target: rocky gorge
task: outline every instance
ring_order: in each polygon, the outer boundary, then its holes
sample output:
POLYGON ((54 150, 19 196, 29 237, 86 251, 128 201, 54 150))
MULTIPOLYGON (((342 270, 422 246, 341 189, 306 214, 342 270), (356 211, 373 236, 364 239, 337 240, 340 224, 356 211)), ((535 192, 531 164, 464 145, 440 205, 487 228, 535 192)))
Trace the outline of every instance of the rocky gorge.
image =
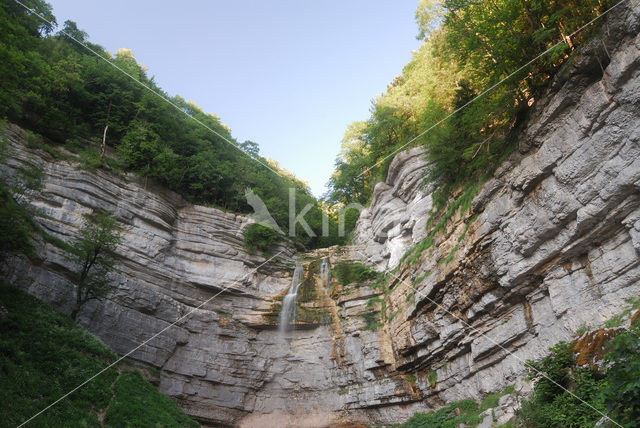
MULTIPOLYGON (((640 6, 630 3, 609 14, 602 29, 560 73, 521 131, 518 148, 487 181, 472 191, 460 188, 450 215, 428 222, 433 208, 433 188, 421 185, 428 165, 421 147, 399 153, 390 165, 386 180, 376 186, 371 205, 362 212, 351 245, 299 254, 285 244, 274 250, 276 258, 247 254, 242 242, 242 229, 250 219, 214 208, 190 204, 175 194, 133 177, 83 169, 74 159, 58 159, 25 143, 28 138, 22 129, 11 125, 4 132, 12 147, 8 174, 23 166, 38 166, 44 170, 44 189, 25 194, 40 226, 50 235, 67 242, 76 234, 83 215, 95 210, 111 211, 118 219, 124 238, 117 251, 116 291, 106 300, 90 302, 80 313, 77 321, 119 353, 142 367, 159 389, 177 402, 186 413, 206 426, 267 424, 274 420, 321 427, 341 421, 375 424, 401 422, 415 413, 466 397, 477 398, 515 384, 516 394, 524 395, 530 386, 522 380, 525 360, 541 358, 555 342, 570 339, 582 325, 597 326, 620 312, 629 298, 640 294, 640 6), (283 335, 276 323, 280 302, 287 291, 296 262, 305 265, 297 328, 283 335), (328 257, 332 265, 360 263, 384 274, 383 279, 343 284, 335 274, 328 285, 321 282, 319 260, 328 257)), ((9 280, 67 314, 74 298, 69 265, 60 246, 41 239, 35 259, 15 258, 8 263, 9 280)))

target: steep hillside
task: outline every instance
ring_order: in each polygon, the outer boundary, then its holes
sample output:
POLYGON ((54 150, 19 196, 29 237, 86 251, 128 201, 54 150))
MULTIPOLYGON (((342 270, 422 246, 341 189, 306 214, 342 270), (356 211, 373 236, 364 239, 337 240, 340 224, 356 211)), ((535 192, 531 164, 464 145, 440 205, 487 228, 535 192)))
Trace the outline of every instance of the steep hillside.
MULTIPOLYGON (((117 359, 115 353, 101 342, 73 323, 70 319, 55 312, 45 304, 17 289, 0 284, 0 370, 3 374, 0 378, 0 413, 2 417, 1 426, 11 427, 19 425, 117 359)), ((92 427, 153 426, 198 427, 197 423, 189 418, 170 400, 161 394, 133 368, 124 363, 108 369, 97 379, 60 402, 56 406, 33 419, 29 426, 81 426, 92 427)))
POLYGON ((182 195, 186 200, 215 206, 224 210, 247 214, 252 208, 244 195, 247 188, 259 195, 280 227, 288 227, 288 205, 289 189, 294 188, 299 206, 312 205, 305 219, 316 234, 312 237, 304 233, 297 233, 296 240, 310 247, 327 245, 339 242, 332 218, 331 237, 321 235, 322 209, 305 184, 274 162, 260 155, 258 143, 236 141, 231 132, 216 115, 205 112, 193 102, 176 95, 169 95, 160 88, 147 68, 139 63, 128 48, 112 53, 89 41, 89 36, 72 21, 66 21, 56 29, 56 19, 49 4, 42 0, 1 0, 0 5, 0 26, 5 30, 0 33, 0 118, 19 125, 38 135, 31 142, 53 153, 61 147, 76 154, 87 168, 96 168, 116 173, 133 172, 147 181, 152 181, 182 195))

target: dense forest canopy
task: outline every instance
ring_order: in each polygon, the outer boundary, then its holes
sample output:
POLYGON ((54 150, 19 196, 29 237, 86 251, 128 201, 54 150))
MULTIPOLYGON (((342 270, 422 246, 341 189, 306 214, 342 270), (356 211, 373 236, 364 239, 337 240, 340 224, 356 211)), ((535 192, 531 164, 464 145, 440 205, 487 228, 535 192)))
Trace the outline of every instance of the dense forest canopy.
POLYGON ((589 33, 589 29, 575 33, 611 5, 605 0, 420 0, 416 14, 419 36, 424 42, 398 78, 390 84, 386 92, 373 101, 370 118, 364 122, 355 122, 348 127, 330 184, 328 199, 335 203, 359 202, 365 204, 370 199, 374 185, 385 178, 388 166, 395 150, 421 144, 425 147, 432 165, 427 179, 440 185, 436 200, 442 203, 452 189, 480 181, 492 171, 514 146, 514 132, 526 116, 527 112, 563 62, 589 33), (530 66, 521 67, 534 59, 530 66), (439 126, 433 126, 446 118, 439 126), (471 101, 482 95, 475 103, 471 101))
MULTIPOLYGON (((46 22, 13 0, 0 0, 0 74, 0 116, 43 136, 49 145, 62 145, 79 154, 88 166, 133 172, 173 189, 192 202, 209 204, 238 213, 252 213, 244 192, 248 188, 262 199, 283 231, 289 225, 289 188, 296 188, 296 214, 308 203, 313 207, 304 217, 318 237, 311 237, 299 226, 297 240, 307 246, 316 247, 340 243, 336 218, 340 207, 353 203, 368 204, 375 184, 384 179, 393 154, 400 149, 422 144, 432 165, 427 178, 439 185, 435 200, 441 207, 451 190, 477 182, 488 176, 515 145, 515 131, 557 70, 590 32, 576 32, 610 6, 606 0, 420 0, 416 14, 419 36, 425 42, 384 93, 374 100, 368 121, 352 123, 346 131, 325 202, 317 202, 305 184, 259 153, 259 146, 251 141, 238 143, 217 116, 206 113, 192 102, 164 93, 126 48, 112 55, 99 46, 88 42, 88 35, 69 20, 58 30, 51 6, 41 0, 24 0, 27 6, 46 18, 46 22), (330 237, 321 237, 323 212, 329 214, 330 237), (107 157, 102 155, 100 144, 106 134, 107 157)), ((268 230, 256 230, 252 235, 260 247, 277 241, 268 230)), ((353 227, 358 214, 352 210, 347 214, 347 231, 353 227)))
POLYGON ((0 0, 0 102, 0 116, 42 136, 49 145, 63 145, 70 150, 80 154, 89 166, 133 172, 166 186, 193 202, 208 204, 239 213, 251 213, 252 209, 246 202, 245 191, 248 187, 264 201, 271 214, 283 230, 287 230, 289 214, 289 188, 296 188, 296 214, 307 204, 313 205, 304 218, 318 236, 312 238, 298 225, 297 240, 308 246, 323 246, 339 242, 336 224, 332 215, 330 223, 331 237, 322 237, 322 207, 312 195, 305 184, 279 167, 275 162, 260 156, 258 144, 251 142, 238 143, 217 116, 203 112, 198 106, 178 96, 171 96, 162 91, 129 51, 123 48, 113 55, 88 40, 88 35, 73 22, 67 21, 56 31, 56 21, 50 5, 41 0, 23 0, 24 4, 47 20, 41 19, 13 0, 0 0), (106 131, 107 152, 117 156, 100 156, 100 147, 106 131), (153 91, 168 99, 169 104, 153 91), (117 67, 109 65, 101 56, 117 67), (83 42, 90 50, 77 42, 83 42))

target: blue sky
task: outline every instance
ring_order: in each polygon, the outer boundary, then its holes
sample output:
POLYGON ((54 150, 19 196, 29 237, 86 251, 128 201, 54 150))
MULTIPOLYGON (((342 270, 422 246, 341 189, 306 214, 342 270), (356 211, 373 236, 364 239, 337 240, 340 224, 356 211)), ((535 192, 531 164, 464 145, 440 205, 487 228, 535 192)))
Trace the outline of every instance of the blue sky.
POLYGON ((419 47, 414 16, 417 0, 342 0, 310 1, 306 0, 196 1, 50 0, 59 24, 70 18, 96 42, 114 54, 119 48, 128 48, 166 92, 192 100, 206 111, 218 115, 239 142, 251 139, 260 145, 262 155, 275 159, 285 168, 309 183, 313 193, 320 197, 331 174, 344 131, 351 121, 368 119, 372 99, 380 94, 411 58, 411 52, 419 47))

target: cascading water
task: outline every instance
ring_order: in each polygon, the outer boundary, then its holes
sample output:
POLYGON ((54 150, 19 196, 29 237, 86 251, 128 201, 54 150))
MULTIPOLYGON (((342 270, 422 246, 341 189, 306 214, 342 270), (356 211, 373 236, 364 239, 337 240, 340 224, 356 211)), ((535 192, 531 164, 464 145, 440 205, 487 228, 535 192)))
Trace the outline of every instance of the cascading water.
POLYGON ((293 275, 291 285, 287 293, 284 297, 282 302, 282 306, 279 319, 280 323, 280 331, 284 333, 289 329, 290 324, 295 322, 297 311, 297 300, 298 292, 304 278, 304 270, 303 266, 296 266, 293 275))
POLYGON ((330 284, 331 274, 330 270, 331 268, 330 263, 328 258, 323 258, 320 267, 320 277, 322 281, 324 287, 326 287, 330 284))

